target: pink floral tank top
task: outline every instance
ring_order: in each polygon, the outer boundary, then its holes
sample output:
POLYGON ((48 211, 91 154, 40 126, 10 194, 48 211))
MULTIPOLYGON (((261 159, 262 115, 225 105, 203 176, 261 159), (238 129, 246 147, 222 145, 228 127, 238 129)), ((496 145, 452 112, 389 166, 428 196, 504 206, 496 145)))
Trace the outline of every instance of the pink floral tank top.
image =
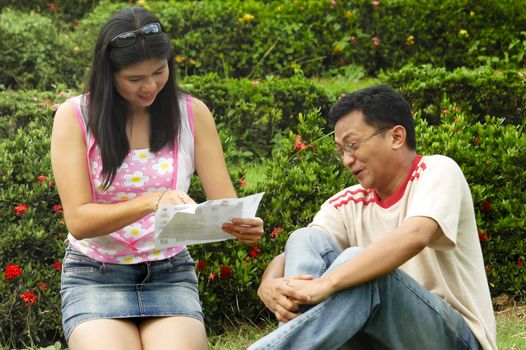
MULTIPOLYGON (((149 192, 157 192, 166 189, 176 189, 187 193, 195 169, 194 160, 194 127, 190 96, 182 94, 179 98, 179 105, 181 117, 181 128, 178 142, 173 148, 165 147, 155 154, 146 149, 130 150, 117 172, 115 179, 109 188, 104 190, 101 186, 102 182, 101 170, 102 166, 100 151, 93 137, 86 129, 87 114, 85 94, 68 100, 75 105, 76 116, 81 128, 87 147, 87 159, 91 185, 92 196, 95 203, 116 203, 134 198, 149 192)), ((76 249, 96 260, 109 263, 128 264, 160 260, 173 256, 186 248, 182 246, 161 249, 157 247, 154 226, 154 212, 139 220, 108 235, 88 239, 76 240, 70 233, 68 237, 69 243, 76 249)))

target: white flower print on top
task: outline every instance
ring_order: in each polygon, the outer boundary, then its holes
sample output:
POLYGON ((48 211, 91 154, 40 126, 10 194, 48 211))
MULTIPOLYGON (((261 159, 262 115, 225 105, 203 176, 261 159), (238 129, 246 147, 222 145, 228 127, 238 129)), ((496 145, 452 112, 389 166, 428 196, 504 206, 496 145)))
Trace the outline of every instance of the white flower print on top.
POLYGON ((127 238, 135 238, 140 236, 142 232, 142 225, 139 223, 135 223, 124 227, 124 237, 127 238))
POLYGON ((130 186, 142 187, 146 181, 147 182, 149 179, 149 177, 144 175, 142 171, 136 171, 132 174, 127 174, 123 175, 124 183, 125 185, 130 186))
MULTIPOLYGON (((122 203, 127 199, 134 200, 148 192, 156 192, 160 194, 163 190, 175 188, 175 183, 182 190, 187 190, 189 184, 195 168, 194 159, 194 118, 189 108, 192 102, 190 96, 182 95, 180 99, 181 115, 181 137, 174 139, 174 147, 167 145, 154 153, 148 148, 130 149, 123 159, 121 164, 116 170, 116 175, 109 188, 103 189, 100 185, 104 181, 101 150, 88 129, 86 135, 87 157, 92 190, 93 203, 122 203)), ((180 246, 163 249, 157 246, 155 227, 155 213, 150 213, 132 223, 127 228, 123 227, 107 235, 83 240, 82 245, 73 236, 69 237, 72 247, 84 252, 89 256, 101 262, 126 264, 152 260, 157 260, 173 256, 185 248, 180 246), (130 226, 134 224, 140 224, 140 226, 130 226)), ((79 96, 72 99, 81 115, 76 115, 81 128, 86 126, 83 112, 86 106, 87 96, 79 96)), ((149 197, 157 198, 156 194, 149 197)))
POLYGON ((142 240, 136 244, 136 248, 146 251, 149 250, 154 250, 155 248, 155 246, 154 241, 150 240, 144 240, 140 239, 142 240))
POLYGON ((90 164, 91 172, 93 175, 97 174, 97 170, 99 166, 99 164, 95 161, 91 160, 93 161, 90 161, 90 164))
POLYGON ((127 254, 127 255, 122 256, 118 256, 117 259, 120 263, 125 264, 130 264, 139 263, 142 261, 141 257, 134 255, 127 254))
POLYGON ((90 251, 91 251, 91 247, 89 246, 87 242, 83 241, 76 241, 76 245, 77 244, 75 248, 76 248, 81 252, 84 254, 89 255, 90 251))
POLYGON ((128 193, 122 192, 118 192, 115 197, 113 197, 114 200, 123 201, 129 200, 137 197, 137 194, 135 193, 130 192, 128 193))
POLYGON ((153 167, 152 168, 156 170, 159 175, 163 175, 169 172, 173 172, 173 158, 159 158, 157 163, 153 165, 153 167))
POLYGON ((162 251, 157 249, 157 250, 152 251, 148 254, 148 258, 151 260, 159 260, 164 259, 165 256, 164 255, 162 251))
POLYGON ((132 160, 137 161, 143 163, 147 163, 149 159, 151 159, 155 157, 155 154, 151 152, 147 149, 143 149, 145 150, 133 150, 134 154, 132 158, 132 160))
POLYGON ((112 250, 100 248, 97 248, 97 250, 100 254, 114 256, 112 255, 116 255, 117 251, 116 250, 112 250))

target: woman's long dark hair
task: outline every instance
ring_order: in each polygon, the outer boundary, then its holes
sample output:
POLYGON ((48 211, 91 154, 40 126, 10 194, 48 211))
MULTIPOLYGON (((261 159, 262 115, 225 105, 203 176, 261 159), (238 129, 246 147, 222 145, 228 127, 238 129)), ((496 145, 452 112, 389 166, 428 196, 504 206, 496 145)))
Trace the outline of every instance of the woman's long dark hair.
POLYGON ((129 116, 129 103, 119 95, 115 87, 114 76, 116 72, 133 64, 154 58, 167 59, 169 73, 168 80, 163 88, 158 94, 153 103, 148 109, 150 116, 150 152, 156 152, 167 145, 173 147, 178 138, 180 127, 180 115, 178 101, 179 90, 176 83, 173 63, 174 59, 169 36, 164 31, 158 35, 151 35, 147 37, 138 34, 137 41, 133 44, 123 48, 111 48, 110 43, 111 39, 124 32, 135 30, 149 23, 160 21, 145 9, 141 7, 131 7, 116 12, 105 25, 100 33, 96 43, 88 85, 88 128, 100 149, 102 164, 103 187, 107 188, 114 180, 118 169, 129 152, 130 147, 126 132, 126 126, 129 116))

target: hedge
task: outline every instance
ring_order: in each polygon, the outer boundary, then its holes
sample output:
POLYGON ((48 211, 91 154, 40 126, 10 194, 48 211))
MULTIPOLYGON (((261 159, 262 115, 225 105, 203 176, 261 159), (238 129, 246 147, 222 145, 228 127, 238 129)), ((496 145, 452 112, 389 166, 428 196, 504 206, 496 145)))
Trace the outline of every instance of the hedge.
POLYGON ((449 71, 443 68, 426 65, 418 66, 410 64, 397 71, 392 71, 385 74, 382 78, 385 83, 394 87, 411 102, 413 110, 423 110, 423 116, 431 123, 436 124, 440 122, 442 113, 441 103, 446 98, 467 113, 475 121, 484 121, 486 116, 497 116, 505 118, 504 122, 508 124, 520 124, 526 122, 526 74, 516 70, 496 70, 488 66, 480 67, 476 69, 459 68, 449 71))
MULTIPOLYGON (((269 75, 290 76, 300 71, 309 77, 325 75, 332 70, 352 64, 364 67, 369 74, 375 75, 382 71, 398 69, 408 63, 432 65, 449 69, 487 65, 500 68, 521 68, 526 62, 526 8, 522 0, 499 2, 488 0, 469 2, 458 0, 429 0, 423 5, 421 1, 413 0, 379 1, 360 0, 316 1, 242 1, 238 0, 178 1, 156 1, 141 0, 134 2, 149 9, 159 17, 172 37, 180 76, 199 75, 215 72, 224 77, 245 77, 258 80, 269 75)), ((6 72, 0 76, 0 84, 8 88, 49 88, 53 82, 64 83, 71 87, 79 86, 88 67, 97 33, 113 11, 131 5, 124 1, 88 1, 76 0, 77 6, 60 6, 53 12, 43 8, 40 2, 30 11, 26 5, 17 5, 10 1, 2 0, 14 9, 4 8, 1 13, 0 30, 2 52, 7 52, 0 59, 0 64, 6 72)))
MULTIPOLYGON (((5 155, 0 160, 0 214, 3 219, 0 225, 3 234, 0 238, 0 267, 3 271, 0 284, 0 343, 15 347, 29 344, 48 345, 60 339, 59 295, 60 275, 58 270, 64 251, 65 228, 59 200, 54 187, 49 158, 49 136, 53 111, 53 102, 62 102, 70 93, 43 94, 32 92, 18 93, 19 99, 5 92, 0 94, 0 110, 13 111, 5 106, 14 103, 34 117, 17 116, 18 124, 5 123, 10 114, 0 114, 3 135, 0 139, 0 152, 5 155), (17 275, 16 265, 21 268, 21 274, 17 275)), ((295 127, 287 133, 279 132, 271 157, 263 158, 264 180, 254 184, 245 184, 242 171, 230 174, 240 195, 265 191, 258 215, 264 218, 266 235, 256 246, 248 247, 234 241, 190 247, 197 262, 199 289, 210 332, 220 332, 229 324, 248 319, 254 322, 270 316, 256 297, 256 289, 266 264, 281 250, 289 234, 294 230, 307 224, 326 198, 355 181, 334 157, 332 136, 327 132, 324 120, 316 111, 301 113, 295 127)), ((526 292, 526 275, 523 265, 526 256, 525 223, 526 139, 523 126, 505 125, 500 118, 488 117, 484 123, 474 122, 472 117, 446 100, 440 109, 444 111, 441 125, 428 125, 417 110, 418 152, 424 154, 442 153, 450 156, 460 164, 472 189, 480 238, 492 295, 506 292, 516 295, 526 292)), ((202 193, 194 182, 190 194, 202 201, 202 193)), ((255 135, 254 143, 269 142, 255 135)))

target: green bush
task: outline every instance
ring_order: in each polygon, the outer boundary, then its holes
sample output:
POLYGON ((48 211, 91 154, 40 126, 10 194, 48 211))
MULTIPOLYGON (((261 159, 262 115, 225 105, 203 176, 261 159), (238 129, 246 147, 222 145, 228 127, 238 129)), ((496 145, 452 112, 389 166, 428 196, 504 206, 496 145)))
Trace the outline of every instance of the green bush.
POLYGON ((230 138, 235 140, 235 146, 239 150, 248 152, 247 157, 251 154, 261 156, 269 156, 273 145, 269 142, 278 131, 289 130, 296 127, 298 113, 305 113, 317 108, 321 109, 321 114, 326 114, 335 98, 309 80, 300 75, 287 78, 270 77, 264 80, 234 79, 224 80, 214 73, 204 76, 190 76, 184 79, 181 87, 204 101, 212 112, 220 130, 226 129, 230 134, 230 138), (264 142, 254 142, 254 134, 260 140, 264 142))
POLYGON ((56 0, 52 1, 46 0, 33 0, 29 1, 11 0, 0 0, 0 8, 8 7, 15 10, 26 11, 33 11, 47 15, 56 17, 64 21, 71 21, 73 22, 83 17, 85 13, 89 12, 95 5, 99 3, 99 0, 56 0))
POLYGON ((23 128, 17 129, 10 139, 1 138, 0 151, 3 155, 0 160, 0 183, 2 184, 0 196, 0 215, 2 219, 0 226, 3 233, 0 239, 0 249, 2 253, 0 264, 2 271, 12 264, 22 267, 23 273, 19 278, 9 279, 4 273, 0 286, 0 343, 14 347, 49 344, 59 339, 61 332, 59 315, 60 311, 60 273, 53 264, 61 261, 66 230, 63 224, 59 201, 52 181, 49 154, 49 126, 44 126, 38 121, 32 121, 23 128), (25 293, 33 293, 29 300, 24 299, 25 293))
POLYGON ((442 109, 452 111, 443 115, 442 123, 438 126, 429 126, 421 120, 417 128, 419 153, 428 154, 444 154, 452 158, 460 165, 471 188, 487 274, 492 294, 496 295, 502 292, 507 292, 513 295, 524 294, 526 290, 526 270, 522 265, 526 259, 526 208, 524 204, 526 200, 526 138, 524 126, 505 125, 502 118, 487 117, 483 123, 473 123, 468 115, 458 111, 457 106, 446 101, 442 109))
POLYGON ((442 99, 447 98, 459 108, 473 121, 484 121, 487 115, 505 118, 505 123, 516 124, 523 124, 526 113, 526 76, 519 72, 511 70, 498 71, 488 66, 475 69, 459 68, 452 71, 429 65, 417 66, 409 64, 398 71, 393 71, 383 76, 383 80, 389 85, 395 88, 411 102, 413 110, 422 110, 423 117, 431 123, 435 124, 440 122, 445 109, 441 109, 442 99))
POLYGON ((14 348, 49 344, 60 339, 61 335, 60 310, 60 265, 64 251, 63 243, 67 232, 63 222, 59 198, 54 187, 49 156, 50 134, 55 104, 61 102, 67 97, 67 93, 50 93, 3 91, 0 95, 0 151, 3 156, 0 159, 0 181, 1 185, 0 198, 0 228, 3 233, 0 239, 0 267, 1 271, 0 282, 0 344, 14 348), (7 278, 5 270, 9 264, 21 267, 22 274, 15 278, 7 278))
POLYGON ((498 2, 490 0, 473 1, 445 0, 429 0, 424 3, 417 0, 375 1, 350 1, 351 8, 359 18, 359 24, 353 33, 349 33, 347 42, 343 42, 342 56, 348 61, 364 65, 371 74, 387 68, 398 68, 408 63, 421 64, 429 64, 450 69, 464 66, 469 67, 476 67, 482 64, 490 63, 502 67, 524 67, 526 48, 526 9, 522 1, 514 1, 498 2))
POLYGON ((34 12, 23 12, 4 9, 0 14, 0 50, 1 54, 0 59, 0 90, 7 88, 27 88, 50 89, 55 84, 62 83, 68 83, 67 79, 76 78, 75 50, 65 30, 65 26, 61 22, 34 12))
POLYGON ((410 62, 421 64, 430 63, 450 69, 463 66, 474 67, 488 63, 498 66, 523 67, 526 57, 526 9, 522 0, 502 2, 487 0, 470 3, 454 0, 432 0, 425 3, 415 0, 381 1, 359 0, 333 1, 265 1, 218 1, 169 3, 165 2, 145 2, 150 9, 160 15, 165 23, 169 23, 176 50, 180 56, 182 75, 222 72, 226 76, 262 77, 268 74, 291 75, 295 69, 302 69, 307 76, 320 75, 333 68, 349 64, 363 65, 373 75, 381 70, 400 67, 410 62))
MULTIPOLYGON (((2 272, 0 287, 0 343, 19 347, 34 343, 41 346, 53 343, 61 335, 59 311, 59 275, 54 266, 63 256, 66 229, 63 223, 59 199, 53 186, 49 156, 49 138, 53 111, 51 102, 62 102, 69 93, 1 92, 0 97, 0 131, 0 152, 4 155, 0 160, 0 216, 0 230, 5 233, 0 237, 0 268, 2 272), (24 273, 16 278, 8 278, 8 265, 19 265, 24 273), (7 123, 15 109, 11 103, 28 112, 27 117, 21 113, 7 123), (27 292, 32 292, 36 299, 28 298, 27 292), (48 287, 43 291, 42 282, 48 287)), ((258 192, 265 192, 258 215, 264 219, 267 235, 255 246, 249 247, 234 241, 189 247, 198 263, 199 288, 208 327, 213 332, 220 332, 229 324, 248 319, 255 321, 270 316, 256 297, 256 289, 264 269, 270 260, 282 250, 289 233, 309 223, 321 204, 334 193, 354 183, 354 179, 334 156, 332 135, 326 131, 325 120, 316 111, 300 115, 295 127, 288 132, 279 131, 274 138, 272 156, 262 159, 265 174, 264 181, 246 185, 244 168, 230 175, 240 196, 258 192)), ((442 153, 450 156, 460 164, 472 189, 481 242, 492 293, 508 292, 517 294, 526 292, 526 282, 523 264, 526 257, 524 231, 526 216, 524 205, 525 197, 525 145, 524 126, 503 125, 500 119, 486 118, 485 124, 472 122, 469 115, 446 103, 440 109, 452 111, 443 116, 441 125, 429 126, 422 120, 418 121, 418 152, 424 154, 442 153)), ((198 183, 193 182, 190 194, 200 201, 204 199, 198 183)), ((256 135, 254 143, 269 142, 256 135)), ((226 157, 232 155, 227 147, 226 157)), ((221 137, 232 135, 227 132, 221 137)))
MULTIPOLYGON (((362 0, 316 1, 218 1, 137 1, 161 19, 172 38, 180 77, 197 74, 218 73, 224 77, 246 77, 250 79, 261 79, 268 75, 289 77, 300 71, 307 76, 320 76, 351 64, 364 67, 369 74, 402 67, 408 63, 429 64, 449 69, 487 65, 499 68, 521 68, 526 64, 526 8, 521 0, 498 2, 489 0, 467 3, 457 0, 432 0, 423 5, 417 0, 377 1, 362 0)), ((2 56, 1 65, 7 68, 0 76, 0 83, 7 87, 47 88, 54 82, 62 82, 72 87, 79 86, 89 63, 97 34, 114 11, 132 5, 125 1, 77 0, 73 2, 61 1, 56 12, 44 10, 41 2, 32 6, 12 6, 26 11, 3 9, 0 27, 2 56)))
POLYGON ((261 78, 268 74, 286 76, 293 75, 296 69, 301 69, 309 76, 321 72, 332 55, 332 43, 339 39, 341 31, 346 31, 354 19, 342 17, 342 9, 331 5, 329 1, 293 1, 289 2, 277 1, 220 1, 215 0, 199 2, 177 2, 175 5, 167 2, 147 2, 149 8, 160 16, 164 23, 168 24, 173 39, 175 50, 180 56, 181 75, 201 74, 211 72, 222 72, 225 76, 240 77, 261 78))

